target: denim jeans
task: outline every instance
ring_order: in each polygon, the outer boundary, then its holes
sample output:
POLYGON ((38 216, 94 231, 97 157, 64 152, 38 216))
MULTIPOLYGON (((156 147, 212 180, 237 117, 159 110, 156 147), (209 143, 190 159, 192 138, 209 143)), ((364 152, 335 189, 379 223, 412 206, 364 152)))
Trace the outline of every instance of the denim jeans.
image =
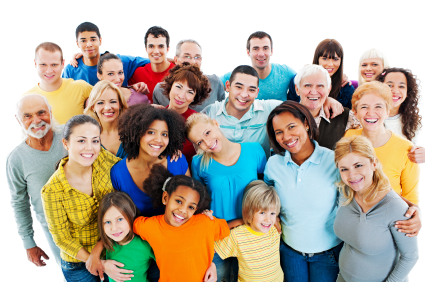
POLYGON ((224 260, 221 259, 219 255, 215 252, 213 259, 213 263, 215 263, 217 271, 217 282, 221 282, 224 278, 224 281, 229 282, 236 282, 238 279, 238 262, 236 257, 231 257, 224 260))
POLYGON ((307 254, 303 255, 294 250, 283 242, 281 242, 280 253, 281 266, 284 273, 284 282, 335 282, 339 272, 339 268, 338 264, 339 256, 343 243, 341 243, 335 247, 321 254, 310 256, 307 254))
POLYGON ((61 259, 61 265, 62 271, 67 282, 97 282, 101 281, 99 277, 97 276, 92 275, 86 268, 86 266, 84 262, 75 263, 73 262, 68 262, 61 259))

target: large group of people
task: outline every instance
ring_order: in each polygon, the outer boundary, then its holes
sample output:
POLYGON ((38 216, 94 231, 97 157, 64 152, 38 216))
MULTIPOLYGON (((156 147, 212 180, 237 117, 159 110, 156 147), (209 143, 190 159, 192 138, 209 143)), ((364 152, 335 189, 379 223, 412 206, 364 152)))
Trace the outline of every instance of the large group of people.
POLYGON ((61 47, 51 42, 40 43, 35 50, 35 65, 41 82, 22 95, 16 106, 16 116, 25 138, 8 156, 6 170, 18 231, 30 261, 39 266, 45 265, 48 254, 35 243, 30 209, 32 205, 53 255, 67 281, 212 281, 285 281, 289 282, 358 281, 405 281, 418 259, 417 235, 421 228, 419 202, 419 164, 425 162, 425 150, 417 137, 421 127, 418 80, 408 68, 390 67, 383 52, 371 48, 360 57, 358 81, 348 79, 343 70, 344 53, 341 45, 336 39, 325 39, 317 45, 312 64, 305 65, 298 73, 285 64, 269 63, 274 48, 271 35, 260 31, 252 33, 247 40, 246 50, 253 66, 241 65, 221 77, 201 73, 202 48, 194 39, 182 40, 177 44, 175 58, 167 58, 170 36, 165 29, 155 26, 147 30, 144 41, 148 58, 121 55, 99 51, 102 40, 98 26, 85 21, 76 28, 76 42, 81 51, 65 68, 61 47))

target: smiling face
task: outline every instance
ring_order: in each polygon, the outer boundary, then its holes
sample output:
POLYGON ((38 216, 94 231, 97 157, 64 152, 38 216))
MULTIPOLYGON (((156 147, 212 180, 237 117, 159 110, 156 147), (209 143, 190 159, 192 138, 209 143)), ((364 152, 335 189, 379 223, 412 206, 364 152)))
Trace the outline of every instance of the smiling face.
POLYGON ((84 57, 91 59, 97 57, 99 54, 99 48, 101 44, 102 40, 102 39, 98 37, 97 33, 93 31, 85 31, 80 33, 79 34, 77 40, 77 45, 80 49, 83 54, 84 57))
POLYGON ((118 243, 122 241, 126 237, 130 231, 130 226, 127 220, 115 206, 111 206, 104 215, 103 220, 103 226, 105 233, 109 238, 118 243))
POLYGON ((258 78, 251 75, 241 73, 237 73, 231 85, 229 81, 226 82, 226 91, 229 92, 229 98, 228 105, 232 110, 244 113, 248 111, 250 107, 254 102, 255 99, 258 95, 259 91, 258 84, 258 78))
POLYGON ((186 81, 182 82, 181 81, 178 81, 174 82, 170 90, 169 96, 170 100, 170 108, 178 110, 185 112, 193 101, 195 99, 196 91, 190 88, 189 87, 186 81))
POLYGON ((114 83, 117 87, 121 87, 125 77, 123 69, 123 65, 121 61, 115 59, 111 59, 103 63, 102 72, 102 74, 97 73, 99 80, 106 80, 111 82, 114 83))
POLYGON ((33 96, 31 97, 27 97, 22 99, 20 106, 19 112, 20 116, 16 118, 18 118, 23 129, 29 136, 39 139, 43 138, 47 134, 51 128, 51 114, 44 100, 40 97, 33 96))
POLYGON ((361 75, 366 82, 370 82, 374 80, 376 76, 381 74, 384 69, 383 62, 381 59, 377 58, 374 58, 370 59, 364 59, 360 65, 360 71, 361 75))
POLYGON ((69 137, 69 141, 63 139, 63 143, 68 152, 69 157, 69 161, 75 162, 84 167, 91 166, 98 156, 101 148, 100 143, 100 131, 99 127, 91 123, 83 123, 85 124, 78 125, 73 128, 71 133, 69 137))
POLYGON ((99 119, 102 124, 114 122, 118 117, 120 113, 121 106, 119 102, 118 95, 113 89, 107 88, 95 103, 93 107, 93 110, 99 119))
POLYGON ((220 152, 222 148, 223 135, 220 130, 217 122, 213 119, 213 123, 199 122, 192 127, 188 135, 188 139, 195 145, 195 148, 199 148, 205 152, 216 153, 220 152))
POLYGON ((300 89, 296 84, 295 88, 297 93, 300 97, 302 105, 306 106, 315 117, 319 112, 329 94, 331 89, 331 85, 327 86, 327 81, 324 73, 320 72, 315 73, 315 74, 308 76, 302 78, 300 82, 300 89))
POLYGON ((274 225, 276 221, 277 213, 276 214, 276 209, 272 208, 270 208, 270 209, 266 211, 262 210, 255 212, 252 221, 249 225, 253 230, 257 232, 261 232, 267 234, 269 231, 274 225))
POLYGON ((202 62, 202 53, 201 49, 197 44, 189 42, 186 42, 181 45, 180 52, 179 56, 174 56, 174 60, 177 65, 181 65, 185 62, 198 65, 200 69, 202 62))
POLYGON ((55 85, 61 83, 61 74, 64 67, 64 61, 65 60, 61 61, 61 54, 59 51, 51 52, 40 48, 37 53, 35 60, 35 65, 37 73, 41 80, 41 83, 47 85, 55 85))
POLYGON ((405 100, 407 96, 407 81, 406 77, 403 73, 399 72, 391 72, 386 75, 384 83, 386 83, 391 89, 392 95, 393 109, 397 109, 397 113, 401 105, 405 100))
POLYGON ((150 60, 152 64, 160 64, 167 60, 166 56, 169 50, 169 47, 167 47, 166 42, 166 38, 162 36, 160 36, 156 38, 151 34, 149 34, 147 38, 146 47, 146 51, 150 60))
POLYGON ((247 50, 248 55, 251 59, 252 65, 254 68, 263 69, 267 67, 269 65, 270 57, 273 53, 270 40, 267 36, 263 38, 254 38, 250 39, 250 50, 247 50))
POLYGON ((168 127, 166 122, 161 120, 155 120, 149 127, 145 134, 141 137, 140 144, 140 151, 139 155, 144 153, 152 157, 158 157, 166 148, 169 142, 168 127))
POLYGON ((358 102, 354 110, 353 110, 357 118, 360 122, 362 126, 364 131, 374 132, 380 130, 384 129, 384 121, 388 118, 389 114, 389 110, 386 105, 385 101, 383 98, 372 93, 368 94, 364 94, 358 102))
POLYGON ((340 66, 341 62, 341 60, 337 54, 335 53, 334 59, 333 59, 330 57, 325 57, 323 56, 319 57, 319 64, 328 71, 329 75, 331 76, 337 72, 340 66))
POLYGON ((337 165, 340 172, 342 181, 352 189, 353 191, 361 193, 366 189, 372 185, 374 172, 376 169, 376 162, 372 162, 367 158, 359 155, 355 153, 350 153, 340 159, 337 165))
POLYGON ((195 190, 189 187, 180 185, 173 193, 169 196, 167 192, 163 192, 163 202, 166 206, 165 208, 164 219, 166 223, 172 226, 177 227, 181 226, 189 220, 193 215, 196 212, 200 197, 199 193, 195 190))

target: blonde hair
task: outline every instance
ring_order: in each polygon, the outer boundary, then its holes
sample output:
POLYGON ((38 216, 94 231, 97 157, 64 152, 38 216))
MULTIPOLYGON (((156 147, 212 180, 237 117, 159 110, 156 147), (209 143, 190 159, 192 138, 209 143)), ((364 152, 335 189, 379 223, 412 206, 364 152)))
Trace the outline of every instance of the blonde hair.
POLYGON ((366 82, 365 81, 362 76, 361 73, 361 69, 360 67, 363 61, 367 59, 370 59, 377 58, 381 60, 383 64, 383 69, 389 68, 389 63, 387 58, 383 52, 377 49, 373 48, 370 49, 366 50, 361 56, 359 62, 359 76, 358 85, 361 85, 366 82))
MULTIPOLYGON (((353 153, 362 157, 369 159, 371 163, 376 162, 376 169, 373 174, 372 183, 370 187, 366 188, 363 199, 363 203, 367 204, 373 201, 377 196, 379 192, 391 190, 391 186, 388 178, 383 171, 381 164, 377 158, 372 144, 366 137, 360 136, 352 136, 350 137, 345 137, 336 143, 335 154, 335 162, 337 167, 340 160, 350 153, 353 153)), ((353 190, 341 180, 336 184, 340 192, 346 200, 341 203, 343 205, 348 205, 353 200, 354 194, 353 190)))
POLYGON ((357 106, 358 102, 364 95, 369 94, 373 94, 377 96, 382 98, 385 102, 387 110, 391 110, 392 106, 392 93, 390 88, 387 84, 376 81, 371 81, 373 82, 367 82, 358 87, 353 94, 351 102, 352 104, 352 108, 356 113, 357 111, 357 106))
POLYGON ((248 225, 252 222, 255 213, 259 211, 266 211, 272 208, 276 208, 276 215, 280 214, 279 213, 281 204, 280 199, 276 191, 273 186, 268 186, 264 181, 260 180, 254 180, 247 185, 245 189, 244 194, 242 205, 242 215, 244 223, 248 225))
POLYGON ((118 99, 120 106, 121 106, 119 116, 123 113, 128 109, 128 105, 121 91, 116 85, 109 81, 104 80, 100 80, 102 81, 97 82, 93 88, 87 101, 87 105, 83 113, 92 117, 100 124, 101 128, 102 129, 103 129, 102 125, 98 116, 93 110, 93 108, 97 100, 101 97, 105 90, 110 89, 111 89, 117 93, 118 99))

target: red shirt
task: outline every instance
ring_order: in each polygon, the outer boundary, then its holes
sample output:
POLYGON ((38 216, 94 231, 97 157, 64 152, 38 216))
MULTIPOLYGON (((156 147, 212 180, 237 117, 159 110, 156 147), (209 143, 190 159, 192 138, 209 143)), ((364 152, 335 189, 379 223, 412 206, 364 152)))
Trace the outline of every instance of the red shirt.
POLYGON ((152 97, 154 89, 157 83, 161 82, 163 78, 167 75, 168 75, 169 70, 175 66, 175 64, 171 62, 169 67, 163 72, 154 72, 152 69, 151 63, 145 65, 136 69, 133 75, 130 79, 128 83, 130 85, 132 85, 139 82, 143 82, 147 84, 149 92, 147 95, 150 102, 151 104, 152 102, 152 97))

